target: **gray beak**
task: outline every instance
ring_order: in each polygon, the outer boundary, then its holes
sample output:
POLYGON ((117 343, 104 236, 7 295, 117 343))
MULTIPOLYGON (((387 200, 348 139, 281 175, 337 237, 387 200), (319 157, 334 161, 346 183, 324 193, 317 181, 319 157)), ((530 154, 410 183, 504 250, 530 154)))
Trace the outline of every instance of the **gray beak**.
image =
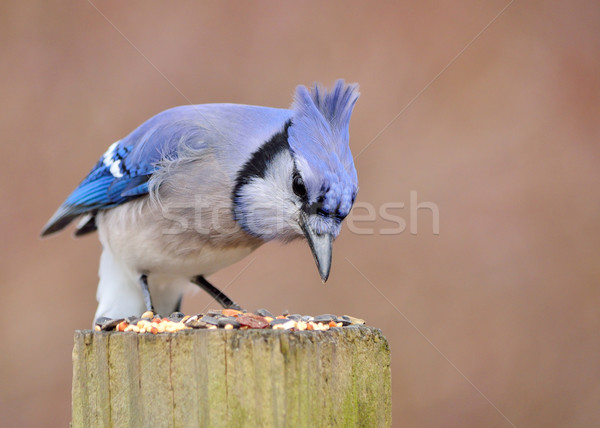
POLYGON ((330 271, 332 256, 332 249, 333 237, 329 234, 324 234, 320 235, 311 229, 306 220, 308 216, 302 212, 300 220, 300 225, 306 237, 319 271, 323 284, 327 281, 330 271))

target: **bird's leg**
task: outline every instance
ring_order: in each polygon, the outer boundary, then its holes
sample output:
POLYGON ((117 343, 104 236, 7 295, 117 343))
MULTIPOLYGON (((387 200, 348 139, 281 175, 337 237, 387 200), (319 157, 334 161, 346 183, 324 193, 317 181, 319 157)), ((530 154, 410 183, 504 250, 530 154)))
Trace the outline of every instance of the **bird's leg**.
POLYGON ((181 311, 181 307, 183 295, 180 295, 180 296, 175 307, 174 312, 179 312, 181 311))
POLYGON ((154 308, 153 306, 149 288, 147 275, 146 274, 142 274, 139 280, 141 287, 143 295, 146 308, 147 311, 151 311, 154 312, 154 308))
POLYGON ((203 275, 199 275, 193 278, 192 278, 191 282, 197 285, 205 291, 219 303, 223 307, 227 309, 232 309, 241 310, 241 307, 234 302, 227 296, 222 292, 205 279, 203 275))

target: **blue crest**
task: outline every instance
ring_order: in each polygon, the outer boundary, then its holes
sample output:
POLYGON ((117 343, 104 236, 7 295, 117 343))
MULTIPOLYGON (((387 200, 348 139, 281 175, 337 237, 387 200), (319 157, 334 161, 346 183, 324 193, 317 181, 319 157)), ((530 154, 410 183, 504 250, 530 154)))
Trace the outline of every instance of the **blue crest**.
POLYGON ((357 175, 349 145, 349 122, 353 108, 359 96, 358 85, 345 83, 341 78, 335 84, 333 88, 329 91, 316 84, 310 90, 303 86, 298 86, 291 109, 293 110, 292 123, 289 129, 289 144, 295 159, 297 167, 306 185, 309 203, 321 202, 324 211, 344 217, 350 212, 358 186, 357 175))

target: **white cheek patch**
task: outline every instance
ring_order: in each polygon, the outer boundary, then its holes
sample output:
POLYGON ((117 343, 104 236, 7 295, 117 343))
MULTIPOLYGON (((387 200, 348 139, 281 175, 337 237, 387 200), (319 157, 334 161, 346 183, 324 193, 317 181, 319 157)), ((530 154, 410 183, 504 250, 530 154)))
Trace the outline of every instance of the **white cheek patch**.
POLYGON ((298 223, 298 214, 299 207, 291 188, 291 176, 293 172, 294 165, 289 152, 283 152, 274 158, 264 173, 264 177, 255 177, 241 189, 241 203, 243 208, 245 226, 255 234, 269 240, 278 238, 283 239, 292 239, 302 233, 298 223))
POLYGON ((119 178, 123 177, 123 172, 121 166, 121 159, 115 160, 114 157, 115 153, 119 140, 110 146, 103 156, 103 164, 108 167, 111 173, 115 178, 119 178))

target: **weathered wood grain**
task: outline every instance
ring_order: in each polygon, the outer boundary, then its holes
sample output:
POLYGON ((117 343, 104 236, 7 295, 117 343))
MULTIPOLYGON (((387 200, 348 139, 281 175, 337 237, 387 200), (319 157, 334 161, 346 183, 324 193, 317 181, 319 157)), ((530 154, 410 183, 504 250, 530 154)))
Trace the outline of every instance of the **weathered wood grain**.
POLYGON ((128 333, 76 331, 73 355, 73 427, 218 427, 222 426, 291 427, 341 427, 354 426, 385 427, 391 425, 391 382, 389 345, 380 330, 363 326, 354 326, 322 332, 298 332, 266 330, 193 330, 160 335, 128 333))

